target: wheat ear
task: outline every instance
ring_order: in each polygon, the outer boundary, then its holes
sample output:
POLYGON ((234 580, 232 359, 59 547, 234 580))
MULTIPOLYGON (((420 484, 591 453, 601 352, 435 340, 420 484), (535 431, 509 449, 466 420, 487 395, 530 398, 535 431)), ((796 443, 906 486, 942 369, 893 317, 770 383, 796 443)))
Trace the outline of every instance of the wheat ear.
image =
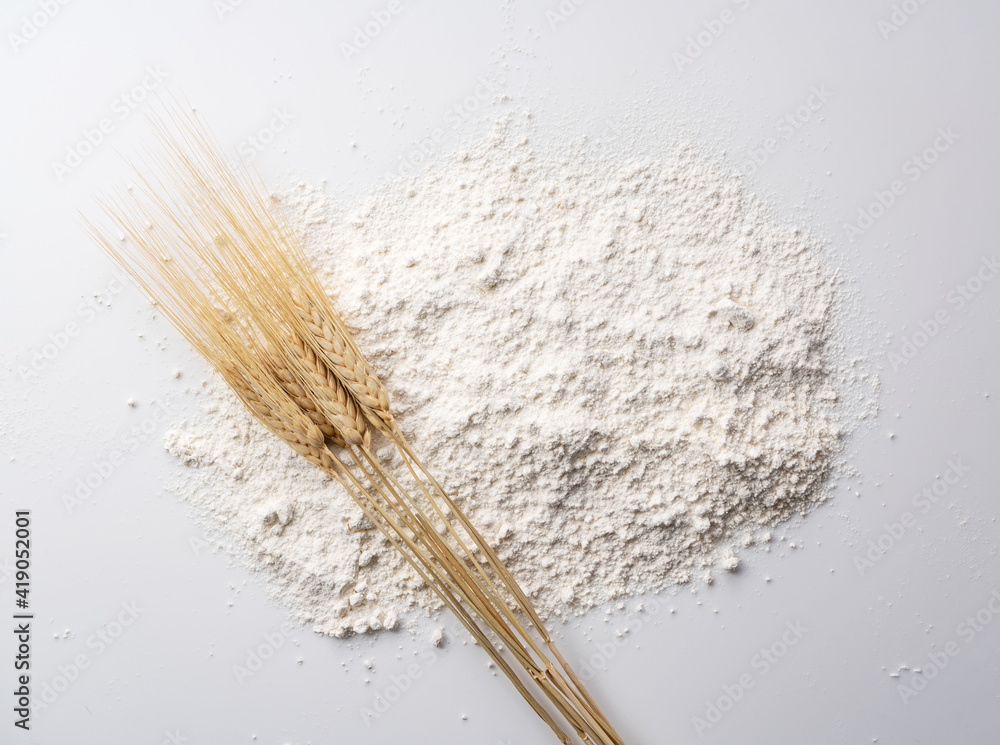
POLYGON ((307 400, 317 406, 318 411, 346 443, 370 448, 371 436, 363 416, 353 400, 336 377, 297 334, 290 333, 284 349, 287 362, 279 368, 278 373, 283 380, 287 380, 299 390, 308 391, 307 400))
POLYGON ((88 222, 93 236, 225 379, 255 417, 293 449, 337 480, 493 659, 562 743, 573 742, 557 719, 566 723, 581 742, 622 745, 622 740, 554 646, 538 615, 493 550, 422 464, 396 424, 387 393, 313 273, 283 215, 272 207, 257 178, 226 161, 202 124, 174 108, 170 122, 182 132, 179 140, 160 119, 153 122, 165 155, 153 156, 164 175, 153 179, 138 175, 136 191, 107 198, 104 208, 132 242, 123 246, 88 222), (371 454, 369 424, 393 442, 418 490, 415 496, 371 454), (522 612, 555 659, 549 658, 516 613, 522 612), (521 680, 503 649, 527 674, 534 687, 521 680), (329 446, 344 447, 351 466, 334 456, 329 446), (488 572, 473 555, 477 548, 486 558, 488 572))

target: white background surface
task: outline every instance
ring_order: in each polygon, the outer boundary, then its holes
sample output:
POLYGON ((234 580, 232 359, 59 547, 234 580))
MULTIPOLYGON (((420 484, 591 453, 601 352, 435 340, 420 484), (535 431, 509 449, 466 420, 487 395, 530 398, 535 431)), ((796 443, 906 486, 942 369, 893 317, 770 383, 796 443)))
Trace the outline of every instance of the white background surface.
MULTIPOLYGON (((339 46, 386 4, 245 1, 222 18, 212 1, 67 3, 17 51, 10 40, 41 4, 17 0, 0 10, 0 134, 0 302, 3 308, 0 497, 0 559, 11 560, 14 509, 33 510, 33 685, 56 684, 79 654, 88 664, 47 709, 35 711, 29 735, 13 729, 12 695, 0 701, 0 743, 62 743, 547 743, 555 740, 506 682, 486 669, 483 652, 454 639, 438 654, 431 653, 429 621, 417 630, 341 642, 297 628, 253 676, 238 684, 233 671, 287 619, 258 582, 201 545, 202 531, 160 486, 175 468, 158 439, 190 402, 177 395, 170 416, 154 422, 155 407, 205 374, 193 355, 129 287, 92 313, 80 303, 117 285, 109 264, 77 228, 74 214, 126 170, 116 155, 138 145, 144 129, 137 113, 121 120, 113 104, 155 66, 200 109, 223 142, 239 143, 268 125, 275 107, 295 117, 254 160, 271 184, 328 179, 328 190, 344 197, 392 174, 438 126, 448 150, 501 112, 531 110, 541 131, 609 137, 627 128, 636 105, 662 124, 648 141, 684 134, 725 149, 734 167, 749 170, 750 154, 766 136, 780 141, 776 152, 748 178, 755 189, 826 235, 855 285, 868 323, 851 333, 882 369, 881 415, 875 427, 859 430, 849 449, 860 477, 838 488, 834 500, 794 527, 778 530, 771 552, 751 551, 741 571, 709 587, 658 598, 661 611, 597 613, 559 629, 569 660, 599 662, 590 685, 629 743, 995 743, 1000 735, 1000 622, 987 607, 999 590, 996 379, 1000 279, 989 281, 960 309, 947 295, 998 252, 995 217, 1000 146, 996 137, 1000 7, 988 2, 927 2, 886 40, 877 25, 893 13, 892 2, 586 2, 552 28, 558 2, 409 2, 361 53, 347 61, 339 46), (907 190, 865 234, 850 243, 843 226, 896 178, 907 190), (473 92, 481 75, 511 94, 453 128, 445 113, 473 92), (61 181, 51 167, 107 116, 114 130, 61 181), (881 355, 895 351, 941 309, 949 323, 897 370, 881 355), (911 500, 957 459, 971 470, 924 514, 911 500), (754 685, 700 738, 692 722, 745 674, 754 685), (961 137, 916 182, 902 169, 948 126, 961 137), (365 725, 361 712, 415 662, 421 677, 383 714, 365 725), (735 19, 682 71, 673 57, 727 7, 735 19), (77 510, 63 501, 117 447, 125 459, 77 510), (907 511, 916 521, 863 575, 854 564, 907 511), (787 139, 775 127, 824 85, 832 97, 787 139), (95 635, 133 600, 142 610, 135 622, 105 649, 95 635), (754 655, 779 641, 789 622, 806 630, 766 671, 754 655), (19 373, 70 322, 80 331, 39 370, 19 373), (915 679, 902 665, 923 669, 924 690, 904 704, 897 686, 915 679), (951 641, 959 653, 931 680, 927 660, 951 641), (992 621, 971 634, 963 621, 978 612, 992 621), (130 427, 153 433, 125 441, 130 427)), ((10 633, 0 644, 0 691, 12 690, 14 646, 10 633)), ((13 578, 0 571, 0 618, 13 613, 13 578)))

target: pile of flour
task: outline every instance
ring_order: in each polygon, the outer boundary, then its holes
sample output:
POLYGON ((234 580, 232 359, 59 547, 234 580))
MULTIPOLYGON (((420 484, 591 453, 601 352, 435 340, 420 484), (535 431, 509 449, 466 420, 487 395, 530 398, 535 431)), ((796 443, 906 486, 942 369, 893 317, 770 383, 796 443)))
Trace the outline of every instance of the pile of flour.
MULTIPOLYGON (((839 363, 832 347, 836 274, 823 264, 822 243, 807 231, 775 220, 734 175, 689 145, 657 159, 633 160, 593 154, 585 145, 537 148, 508 121, 485 141, 444 159, 416 178, 391 182, 352 205, 339 204, 305 184, 276 198, 295 224, 323 280, 388 389, 399 419, 413 446, 518 577, 544 616, 569 615, 610 601, 690 580, 710 581, 713 568, 736 570, 738 549, 769 538, 767 528, 826 499, 832 460, 842 441, 837 414, 839 363)), ((266 577, 271 591, 318 631, 338 636, 394 627, 434 601, 344 492, 256 425, 220 382, 207 381, 201 414, 169 430, 164 444, 187 465, 173 489, 213 525, 222 544, 266 577)))

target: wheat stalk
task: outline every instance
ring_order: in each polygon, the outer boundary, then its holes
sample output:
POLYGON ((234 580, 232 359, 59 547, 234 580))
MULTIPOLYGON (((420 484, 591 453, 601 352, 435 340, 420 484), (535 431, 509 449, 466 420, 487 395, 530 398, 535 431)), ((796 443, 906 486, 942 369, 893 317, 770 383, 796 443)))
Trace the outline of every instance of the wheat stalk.
POLYGON ((148 176, 139 168, 134 188, 99 200, 105 212, 128 238, 128 242, 115 241, 111 232, 86 219, 88 231, 225 380, 255 418, 290 447, 337 481, 484 649, 563 744, 573 742, 567 728, 582 742, 616 745, 624 743, 555 646, 541 619, 497 554, 415 454, 398 425, 386 391, 317 278, 284 216, 273 207, 257 177, 227 161, 204 125, 175 104, 152 121, 161 149, 149 157, 160 176, 148 176), (372 428, 393 444, 405 469, 400 480, 372 452, 372 428))

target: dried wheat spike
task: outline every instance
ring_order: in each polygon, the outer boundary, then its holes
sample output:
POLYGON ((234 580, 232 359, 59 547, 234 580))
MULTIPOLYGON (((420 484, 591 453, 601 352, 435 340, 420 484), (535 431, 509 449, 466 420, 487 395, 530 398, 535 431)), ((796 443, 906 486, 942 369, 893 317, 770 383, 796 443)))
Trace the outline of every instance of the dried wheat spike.
POLYGON ((362 413, 336 376, 301 337, 293 333, 288 338, 287 350, 294 359, 289 362, 296 377, 309 392, 310 396, 339 435, 348 443, 370 448, 371 436, 362 413))
POLYGON ((382 431, 391 432, 395 430, 395 422, 391 411, 387 392, 364 358, 356 351, 343 332, 337 328, 338 324, 330 321, 327 313, 323 313, 320 307, 302 292, 292 292, 292 299, 299 317, 310 333, 311 337, 326 362, 351 393, 368 417, 371 424, 382 431))
POLYGON ((163 153, 150 156, 162 175, 147 177, 137 172, 133 186, 101 201, 105 211, 127 238, 126 243, 87 220, 91 234, 225 380, 255 418, 299 454, 337 480, 477 640, 562 743, 573 742, 556 719, 561 716, 583 744, 622 745, 622 740, 554 647, 528 601, 489 546, 421 464, 396 426, 386 391, 319 282, 290 226, 251 171, 228 162, 202 123, 178 106, 167 108, 168 121, 152 119, 163 153), (447 509, 478 545, 551 649, 556 661, 551 661, 478 562, 470 569, 471 553, 457 529, 438 535, 436 517, 448 524, 447 509), (388 435, 424 499, 409 494, 370 450, 372 427, 388 435), (344 462, 330 453, 327 443, 344 447, 344 462), (515 664, 534 682, 530 685, 515 672, 515 664))
POLYGON ((272 354, 272 363, 275 374, 284 389, 303 411, 320 429, 329 443, 341 448, 346 447, 345 441, 323 413, 310 395, 300 383, 292 371, 278 354, 272 354))

